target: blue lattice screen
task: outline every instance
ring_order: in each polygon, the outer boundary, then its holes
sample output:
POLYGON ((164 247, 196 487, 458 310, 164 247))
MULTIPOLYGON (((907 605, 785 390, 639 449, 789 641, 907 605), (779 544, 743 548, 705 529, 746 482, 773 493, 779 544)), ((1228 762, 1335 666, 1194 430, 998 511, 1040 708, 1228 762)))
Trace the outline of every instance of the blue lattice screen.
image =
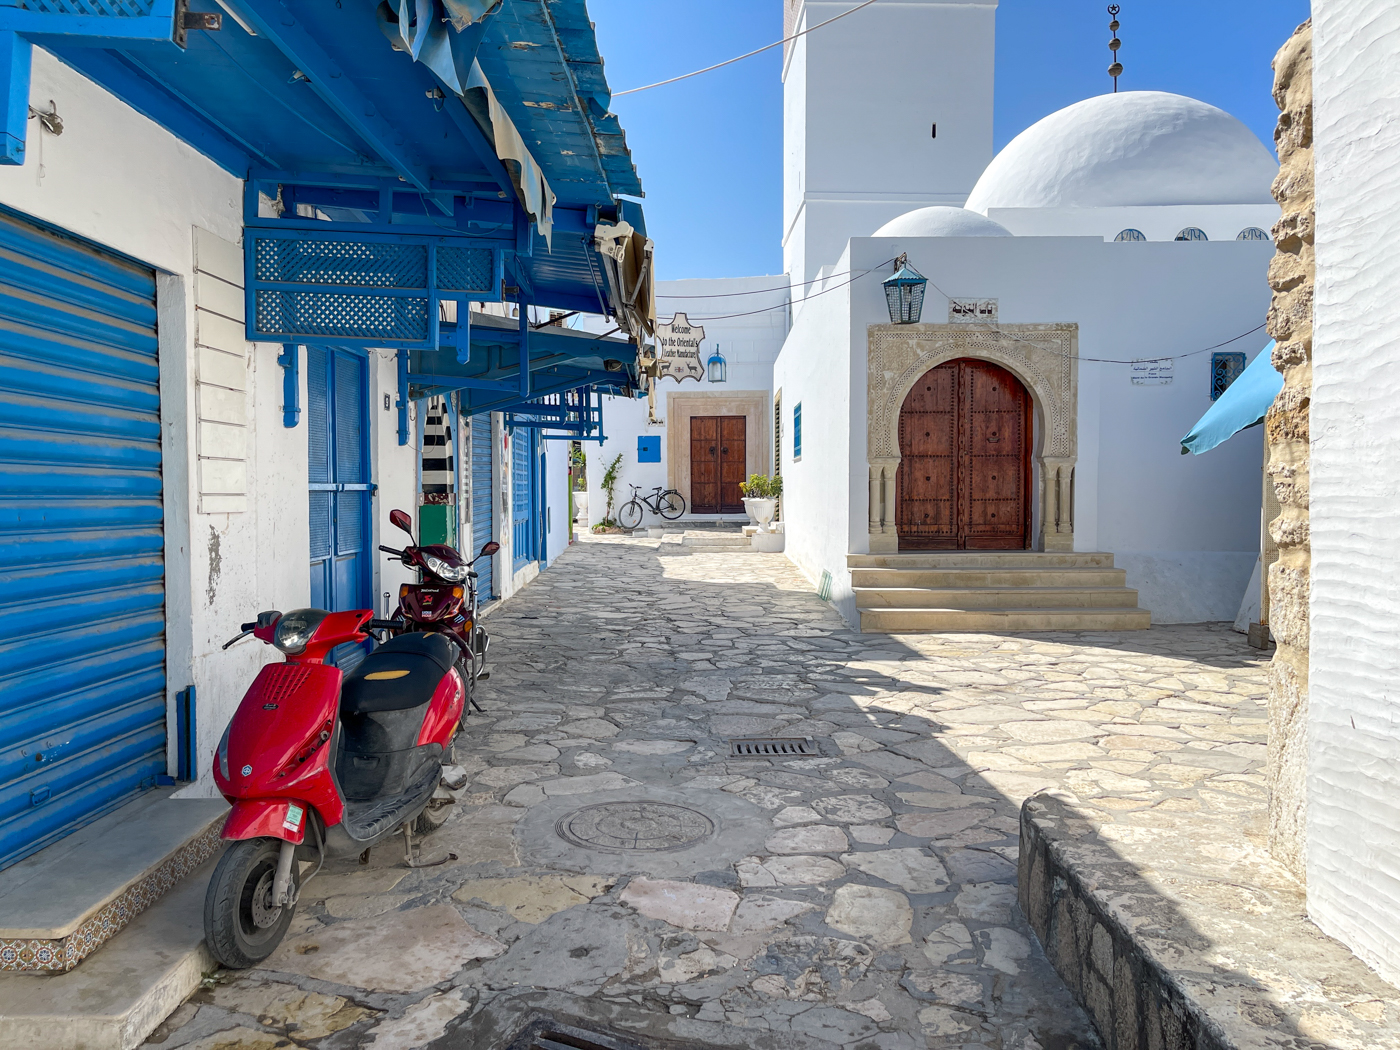
POLYGON ((447 243, 447 238, 321 235, 299 230, 279 231, 249 230, 245 244, 248 279, 249 339, 284 342, 323 338, 362 344, 428 348, 436 346, 439 298, 499 299, 501 254, 490 248, 447 243))

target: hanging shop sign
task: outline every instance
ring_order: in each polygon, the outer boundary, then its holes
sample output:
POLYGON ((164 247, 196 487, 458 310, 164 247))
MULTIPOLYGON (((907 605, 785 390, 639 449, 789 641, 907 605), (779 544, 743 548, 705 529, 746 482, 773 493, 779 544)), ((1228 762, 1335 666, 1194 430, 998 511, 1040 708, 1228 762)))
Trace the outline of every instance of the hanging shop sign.
POLYGON ((669 323, 656 325, 656 343, 659 377, 671 376, 680 380, 692 378, 699 382, 705 375, 705 368, 700 356, 700 347, 705 337, 704 328, 689 321, 685 313, 677 312, 669 323))

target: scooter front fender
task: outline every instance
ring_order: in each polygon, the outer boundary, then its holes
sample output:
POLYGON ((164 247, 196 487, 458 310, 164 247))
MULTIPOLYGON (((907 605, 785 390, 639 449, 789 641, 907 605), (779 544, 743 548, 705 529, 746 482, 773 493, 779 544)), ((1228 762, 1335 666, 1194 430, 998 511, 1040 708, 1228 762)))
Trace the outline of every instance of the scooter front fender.
POLYGON ((221 832, 221 839, 233 841, 265 837, 282 839, 299 846, 304 841, 310 806, 302 800, 283 798, 260 798, 235 802, 221 832))

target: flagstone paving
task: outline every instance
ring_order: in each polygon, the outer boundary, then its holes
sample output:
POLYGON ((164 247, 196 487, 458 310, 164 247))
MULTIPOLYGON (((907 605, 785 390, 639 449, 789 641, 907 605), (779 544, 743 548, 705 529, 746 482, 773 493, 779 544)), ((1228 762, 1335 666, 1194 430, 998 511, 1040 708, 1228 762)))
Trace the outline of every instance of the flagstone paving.
POLYGON ((783 555, 697 552, 654 541, 587 538, 490 617, 492 675, 455 753, 470 779, 449 822, 424 848, 456 852, 456 863, 409 871, 398 841, 374 849, 368 863, 335 862, 308 884, 288 942, 259 970, 218 974, 153 1035, 151 1045, 205 1050, 284 1046, 406 1048, 427 1045, 490 1050, 492 1033, 530 1007, 557 1009, 635 1034, 721 1047, 1012 1050, 1088 1050, 1099 1041, 1034 941, 1016 903, 1017 810, 1026 796, 1046 786, 1070 789, 1111 822, 1118 814, 1220 812, 1249 830, 1263 809, 1265 660, 1222 625, 1171 626, 1124 634, 882 636, 850 631, 783 555), (803 757, 729 758, 729 738, 810 737, 819 753, 803 757))

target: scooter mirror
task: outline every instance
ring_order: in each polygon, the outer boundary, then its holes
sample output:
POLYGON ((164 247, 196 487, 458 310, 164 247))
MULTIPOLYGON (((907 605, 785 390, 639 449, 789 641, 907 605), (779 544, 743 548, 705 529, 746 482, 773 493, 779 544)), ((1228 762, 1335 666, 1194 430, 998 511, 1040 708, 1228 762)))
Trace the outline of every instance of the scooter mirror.
POLYGON ((411 540, 413 537, 412 521, 407 513, 399 509, 395 509, 390 512, 390 519, 391 523, 409 535, 411 540))
POLYGON ((495 541, 488 541, 481 549, 479 556, 486 556, 493 555, 498 552, 500 548, 500 544, 495 541))

